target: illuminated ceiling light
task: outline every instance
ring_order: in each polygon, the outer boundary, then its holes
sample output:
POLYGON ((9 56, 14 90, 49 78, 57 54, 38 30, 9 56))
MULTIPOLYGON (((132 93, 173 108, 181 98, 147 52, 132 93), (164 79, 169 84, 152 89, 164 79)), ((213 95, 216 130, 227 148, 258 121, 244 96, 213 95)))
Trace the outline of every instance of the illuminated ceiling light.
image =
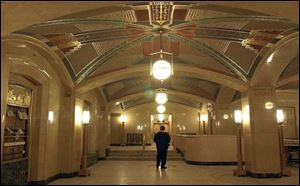
POLYGON ((161 123, 164 119, 164 115, 162 114, 158 114, 158 119, 161 123))
POLYGON ((153 64, 152 71, 153 69, 153 75, 156 79, 160 80, 164 80, 170 77, 171 73, 172 73, 172 69, 170 63, 162 59, 161 59, 157 61, 153 64))
POLYGON ((162 81, 170 77, 173 73, 173 54, 171 53, 165 52, 163 51, 162 40, 162 36, 163 30, 159 30, 160 38, 160 50, 159 52, 155 52, 150 54, 150 75, 157 79, 162 81), (152 61, 155 61, 153 65, 152 66, 152 61))
POLYGON ((273 106, 274 106, 272 102, 266 102, 265 104, 265 108, 269 110, 273 108, 273 106))
POLYGON ((156 92, 155 101, 159 104, 165 104, 168 100, 167 94, 162 92, 158 92, 157 94, 156 92))
POLYGON ((166 110, 165 106, 164 105, 160 105, 157 107, 157 111, 160 113, 164 113, 166 110))
POLYGON ((271 63, 273 58, 274 53, 272 53, 267 59, 267 63, 271 63))

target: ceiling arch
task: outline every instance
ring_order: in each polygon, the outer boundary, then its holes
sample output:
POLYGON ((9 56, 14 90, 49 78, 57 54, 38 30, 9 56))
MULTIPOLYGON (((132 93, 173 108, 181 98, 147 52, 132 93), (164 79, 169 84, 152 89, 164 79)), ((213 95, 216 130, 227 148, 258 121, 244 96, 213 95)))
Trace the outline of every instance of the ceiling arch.
MULTIPOLYGON (((144 76, 150 76, 150 69, 149 65, 136 65, 131 67, 121 69, 101 75, 96 76, 84 82, 77 87, 77 92, 81 93, 86 92, 95 88, 106 84, 124 79, 131 77, 144 76)), ((246 85, 244 82, 233 77, 219 72, 215 72, 210 70, 198 68, 188 65, 176 64, 178 65, 174 65, 174 73, 183 73, 191 77, 195 77, 217 83, 234 89, 242 91, 246 89, 246 85)))
MULTIPOLYGON (((67 72, 78 93, 82 93, 95 89, 103 93, 111 86, 120 86, 123 94, 118 95, 116 91, 111 91, 107 101, 112 101, 127 98, 122 104, 126 107, 152 101, 140 95, 150 87, 146 82, 136 85, 141 87, 134 89, 129 82, 131 78, 150 79, 148 59, 150 54, 159 49, 158 35, 161 30, 163 33, 164 51, 173 53, 175 61, 174 66, 174 84, 169 86, 171 91, 178 92, 171 95, 171 101, 196 107, 190 100, 198 100, 195 96, 208 98, 213 101, 217 96, 213 93, 223 88, 227 87, 241 92, 247 89, 248 83, 258 81, 258 77, 269 76, 273 71, 269 71, 262 64, 277 43, 288 39, 289 35, 298 32, 298 26, 299 2, 247 2, 243 3, 231 2, 211 2, 207 1, 191 2, 163 2, 164 6, 168 6, 173 10, 166 14, 164 22, 157 23, 154 9, 148 1, 136 2, 124 1, 126 2, 76 2, 72 3, 60 2, 50 2, 33 4, 28 2, 23 4, 14 4, 7 2, 0 4, 3 10, 5 29, 1 30, 2 35, 13 31, 18 34, 36 38, 52 51, 64 66, 63 70, 67 72), (204 94, 192 94, 194 92, 211 89, 204 94), (40 8, 44 8, 50 11, 43 14, 40 8), (17 11, 22 9, 30 10, 32 7, 32 11, 17 11)), ((295 82, 296 76, 276 80, 278 86, 295 82)), ((290 74, 290 66, 284 74, 290 74)), ((293 71, 294 75, 299 74, 293 71)), ((278 68, 287 66, 283 65, 278 68)))
POLYGON ((276 44, 270 51, 263 56, 258 66, 255 71, 251 80, 250 85, 257 86, 275 86, 277 81, 281 74, 288 65, 295 57, 299 55, 299 32, 297 32, 289 35, 285 38, 277 43, 276 44), (268 63, 268 59, 272 54, 272 60, 268 63))
MULTIPOLYGON (((198 102, 207 102, 214 103, 214 100, 211 100, 206 98, 191 94, 178 91, 174 90, 169 90, 167 91, 168 95, 172 95, 182 97, 180 96, 185 97, 191 99, 198 102)), ((144 92, 140 92, 133 94, 124 96, 110 101, 109 104, 111 105, 115 104, 119 102, 124 102, 128 100, 130 100, 134 98, 145 97, 149 97, 153 99, 154 99, 154 94, 152 94, 150 95, 144 92)))
MULTIPOLYGON (((14 31, 21 29, 30 25, 33 23, 40 23, 48 20, 55 19, 68 15, 77 14, 81 12, 88 11, 94 9, 101 8, 109 6, 114 6, 117 4, 132 4, 132 1, 102 1, 101 3, 89 1, 90 2, 79 1, 75 1, 71 3, 66 1, 56 2, 22 2, 18 2, 2 1, 1 4, 1 14, 3 18, 3 23, 1 20, 1 24, 3 24, 1 31, 1 36, 6 35, 14 31), (25 9, 31 11, 22 11, 25 9), (14 16, 11 16, 12 12, 14 16), (8 24, 13 23, 15 24, 8 24)), ((295 22, 299 22, 299 11, 298 9, 299 5, 299 1, 289 2, 274 2, 276 1, 261 2, 257 1, 255 4, 251 2, 247 2, 239 3, 227 1, 228 2, 206 2, 206 4, 220 4, 224 6, 230 7, 241 8, 263 13, 279 17, 285 17, 295 22)), ((199 2, 192 2, 195 3, 204 3, 203 1, 199 2)))

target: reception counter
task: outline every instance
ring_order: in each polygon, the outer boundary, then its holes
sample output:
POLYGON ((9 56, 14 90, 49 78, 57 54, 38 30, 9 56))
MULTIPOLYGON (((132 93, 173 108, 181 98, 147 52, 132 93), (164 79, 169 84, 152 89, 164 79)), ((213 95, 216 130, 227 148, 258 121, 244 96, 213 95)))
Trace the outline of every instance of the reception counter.
POLYGON ((236 164, 237 158, 237 137, 232 135, 174 135, 173 138, 173 146, 182 153, 184 158, 187 163, 196 164, 212 165, 225 164, 231 165, 236 164))

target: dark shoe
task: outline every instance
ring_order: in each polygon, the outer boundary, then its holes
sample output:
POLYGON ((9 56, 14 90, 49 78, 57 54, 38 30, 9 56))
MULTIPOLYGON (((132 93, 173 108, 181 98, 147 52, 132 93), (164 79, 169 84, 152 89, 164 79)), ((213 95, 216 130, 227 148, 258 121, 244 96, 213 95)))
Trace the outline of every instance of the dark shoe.
POLYGON ((161 169, 166 169, 168 167, 161 167, 161 169))

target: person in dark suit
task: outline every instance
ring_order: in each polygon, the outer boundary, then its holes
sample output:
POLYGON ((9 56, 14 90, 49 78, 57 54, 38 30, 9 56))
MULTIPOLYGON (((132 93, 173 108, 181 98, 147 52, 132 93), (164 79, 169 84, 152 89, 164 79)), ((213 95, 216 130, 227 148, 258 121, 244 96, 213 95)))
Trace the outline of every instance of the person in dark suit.
POLYGON ((168 168, 164 165, 166 165, 167 154, 168 148, 170 142, 170 138, 169 134, 164 131, 165 129, 165 127, 163 126, 160 127, 160 132, 156 133, 154 137, 154 141, 156 144, 157 151, 156 164, 157 169, 161 164, 161 169, 165 169, 168 168))

